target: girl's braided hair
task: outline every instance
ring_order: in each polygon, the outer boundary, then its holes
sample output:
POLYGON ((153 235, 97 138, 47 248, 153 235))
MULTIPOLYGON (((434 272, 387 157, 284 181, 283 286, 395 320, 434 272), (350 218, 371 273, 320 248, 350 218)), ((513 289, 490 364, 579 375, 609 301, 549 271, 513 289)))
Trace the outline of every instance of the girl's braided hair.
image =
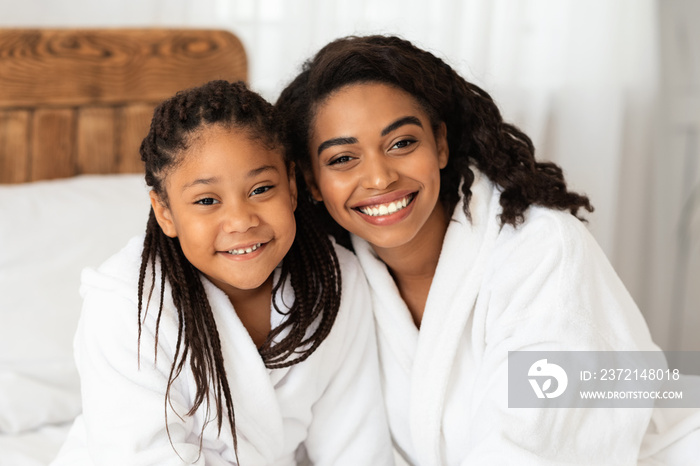
MULTIPOLYGON (((224 403, 237 454, 237 441, 232 398, 224 366, 220 339, 199 271, 185 258, 178 239, 164 235, 151 208, 148 221, 141 262, 138 290, 139 347, 141 333, 143 302, 146 297, 146 313, 156 284, 156 267, 160 274, 160 297, 155 334, 157 354, 158 334, 166 282, 170 285, 173 302, 177 310, 179 325, 174 359, 171 367, 166 394, 166 407, 169 402, 171 386, 188 363, 197 387, 194 403, 187 415, 193 415, 205 400, 209 405, 210 389, 213 394, 218 428, 221 433, 224 403), (145 291, 146 271, 151 270, 149 292, 145 291)), ((295 214, 298 233, 282 264, 279 280, 274 284, 272 301, 277 312, 287 315, 285 321, 273 330, 258 350, 267 368, 282 368, 301 362, 314 352, 329 333, 339 309, 341 294, 341 280, 339 263, 331 240, 323 231, 312 212, 309 198, 298 198, 295 214), (288 277, 294 291, 295 299, 289 310, 279 309, 274 298, 288 277), (273 341, 284 332, 289 332, 278 341, 273 341)), ((165 179, 168 173, 182 161, 191 142, 205 128, 217 125, 244 131, 246 135, 284 154, 287 169, 291 170, 293 165, 280 138, 281 123, 274 107, 240 82, 212 81, 202 86, 182 91, 162 103, 155 109, 149 132, 140 146, 141 159, 145 164, 145 181, 167 206, 165 179)), ((209 419, 209 407, 205 410, 209 419)))
MULTIPOLYGON (((310 173, 309 140, 317 107, 330 95, 344 86, 361 83, 382 83, 401 89, 415 98, 429 116, 435 131, 443 121, 447 128, 447 140, 450 154, 447 166, 441 170, 440 198, 447 212, 452 212, 460 197, 459 188, 461 181, 465 213, 469 214, 468 207, 474 175, 470 168, 472 164, 502 188, 500 203, 502 207, 501 223, 516 226, 524 220, 524 211, 533 204, 569 211, 577 216, 581 207, 590 212, 594 210, 587 197, 567 190, 561 167, 553 163, 536 161, 531 139, 513 125, 504 122, 496 105, 486 92, 463 78, 441 59, 398 37, 375 35, 359 37, 352 36, 335 40, 324 47, 304 64, 301 72, 280 95, 276 105, 284 117, 291 151, 297 163, 305 173, 310 173)), ((323 208, 318 213, 329 229, 344 244, 348 244, 345 235, 323 208)))

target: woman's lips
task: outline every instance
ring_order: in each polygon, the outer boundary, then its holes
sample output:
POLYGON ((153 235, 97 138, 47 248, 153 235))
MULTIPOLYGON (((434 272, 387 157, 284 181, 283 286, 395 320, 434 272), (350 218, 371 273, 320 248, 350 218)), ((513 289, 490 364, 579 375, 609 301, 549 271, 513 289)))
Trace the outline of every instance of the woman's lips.
POLYGON ((407 207, 413 199, 415 193, 412 193, 390 202, 378 203, 355 208, 362 213, 373 217, 389 215, 402 210, 407 207))
POLYGON ((371 224, 385 226, 396 223, 404 219, 412 210, 417 193, 416 191, 398 196, 383 196, 380 198, 373 198, 370 203, 366 201, 361 204, 354 207, 353 208, 364 220, 371 224), (384 202, 377 202, 378 200, 384 202))

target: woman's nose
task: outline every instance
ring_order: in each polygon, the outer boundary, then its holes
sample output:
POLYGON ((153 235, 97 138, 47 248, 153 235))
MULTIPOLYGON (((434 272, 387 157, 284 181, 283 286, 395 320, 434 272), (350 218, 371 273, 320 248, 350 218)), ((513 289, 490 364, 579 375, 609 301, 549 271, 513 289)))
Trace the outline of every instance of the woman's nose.
POLYGON ((260 220, 255 208, 255 206, 248 202, 242 201, 238 201, 236 202, 229 202, 225 209, 222 210, 223 216, 222 222, 224 230, 228 233, 236 232, 241 233, 248 231, 250 228, 254 228, 260 224, 260 220))
POLYGON ((386 188, 398 179, 398 173, 393 165, 394 161, 390 160, 385 154, 375 153, 377 154, 368 154, 365 158, 363 165, 363 187, 370 189, 382 190, 386 188))

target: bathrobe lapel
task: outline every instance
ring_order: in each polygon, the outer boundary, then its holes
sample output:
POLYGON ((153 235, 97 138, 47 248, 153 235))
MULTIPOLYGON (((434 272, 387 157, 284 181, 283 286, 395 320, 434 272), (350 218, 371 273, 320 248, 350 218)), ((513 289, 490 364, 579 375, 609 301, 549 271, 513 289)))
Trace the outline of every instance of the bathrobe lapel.
POLYGON ((407 306, 401 297, 397 287, 386 266, 376 255, 369 243, 353 235, 353 245, 367 277, 370 287, 374 290, 372 296, 374 315, 379 335, 378 342, 391 352, 403 372, 410 374, 412 370, 413 361, 418 339, 418 330, 415 326, 407 306))
POLYGON ((211 305, 220 328, 234 329, 232 334, 220 336, 225 365, 233 400, 237 434, 246 438, 251 446, 249 451, 244 442, 239 442, 239 458, 243 464, 272 464, 280 453, 280 449, 284 444, 284 433, 282 417, 274 386, 271 380, 270 371, 265 366, 252 339, 235 312, 227 296, 207 280, 203 280, 211 305))
POLYGON ((500 212, 499 200, 500 194, 486 177, 475 171, 476 177, 471 189, 472 195, 470 206, 471 219, 466 218, 461 201, 456 207, 444 240, 442 251, 428 297, 418 339, 418 345, 413 366, 410 416, 409 418, 415 451, 421 465, 440 465, 445 463, 441 453, 441 428, 447 387, 457 349, 466 331, 466 325, 474 308, 481 284, 486 262, 491 253, 500 228, 497 217, 500 212))
MULTIPOLYGON (((409 311, 384 263, 380 261, 367 242, 353 235, 353 244, 373 291, 372 296, 381 355, 382 351, 391 351, 393 358, 411 381, 409 422, 416 456, 421 465, 439 465, 445 463, 441 456, 440 435, 447 387, 455 355, 477 298, 486 260, 491 252, 500 228, 497 217, 500 212, 499 197, 500 193, 486 177, 473 168, 475 174, 470 205, 471 220, 466 217, 461 201, 456 207, 445 237, 441 255, 428 297, 420 331, 416 330, 409 311)), ((382 363, 385 377, 391 377, 391 362, 387 360, 382 363)))

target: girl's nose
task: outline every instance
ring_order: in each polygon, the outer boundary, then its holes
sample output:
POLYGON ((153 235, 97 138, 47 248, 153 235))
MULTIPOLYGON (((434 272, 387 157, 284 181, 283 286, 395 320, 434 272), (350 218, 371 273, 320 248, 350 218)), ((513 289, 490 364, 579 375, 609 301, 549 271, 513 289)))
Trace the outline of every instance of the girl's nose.
POLYGON ((239 201, 237 202, 229 202, 229 203, 226 209, 222 209, 223 217, 222 221, 224 232, 231 233, 242 233, 247 231, 251 228, 259 226, 260 222, 259 216, 257 214, 254 206, 247 202, 243 201, 239 201))
POLYGON ((391 160, 385 155, 380 153, 368 154, 365 158, 363 165, 363 187, 368 189, 383 190, 385 189, 398 179, 398 174, 391 160))

